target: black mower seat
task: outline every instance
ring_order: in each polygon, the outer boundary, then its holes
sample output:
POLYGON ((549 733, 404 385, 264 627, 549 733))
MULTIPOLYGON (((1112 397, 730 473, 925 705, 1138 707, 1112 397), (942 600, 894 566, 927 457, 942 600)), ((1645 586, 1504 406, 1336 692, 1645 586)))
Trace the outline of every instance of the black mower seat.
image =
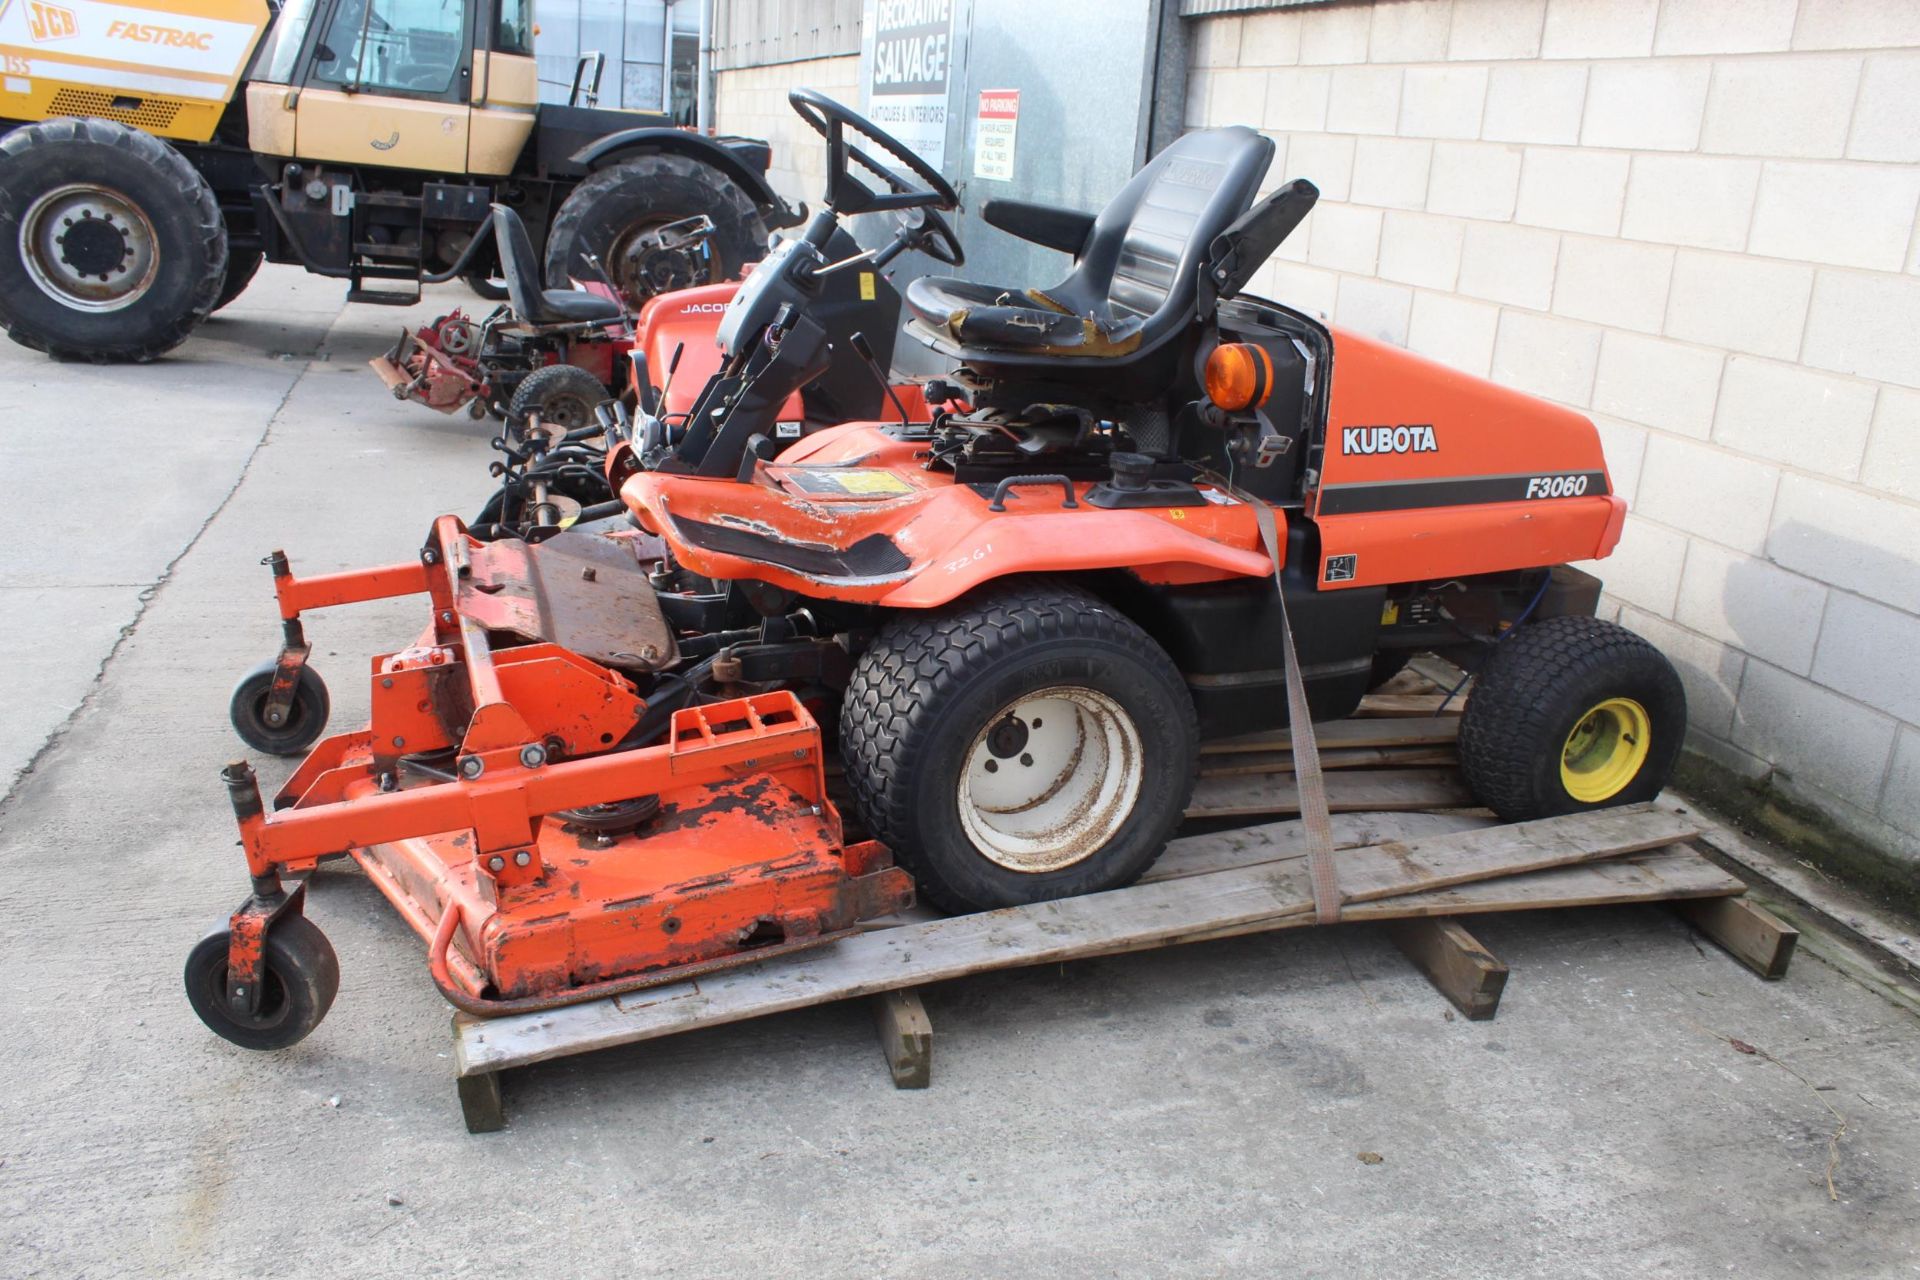
POLYGON ((1274 143, 1248 127, 1232 126, 1187 135, 1170 146, 1133 177, 1097 217, 1001 201, 987 202, 984 219, 1024 238, 1077 254, 1074 270, 1062 283, 1044 290, 980 284, 949 277, 926 277, 910 282, 904 300, 937 348, 962 359, 989 360, 996 351, 1077 360, 1123 358, 1184 327, 1193 313, 1200 270, 1212 243, 1249 209, 1272 159, 1274 143))
POLYGON ((527 230, 517 213, 497 202, 491 206, 496 246, 512 304, 522 321, 537 326, 589 323, 611 323, 621 319, 623 312, 618 302, 594 293, 577 290, 551 290, 540 288, 541 273, 527 230))

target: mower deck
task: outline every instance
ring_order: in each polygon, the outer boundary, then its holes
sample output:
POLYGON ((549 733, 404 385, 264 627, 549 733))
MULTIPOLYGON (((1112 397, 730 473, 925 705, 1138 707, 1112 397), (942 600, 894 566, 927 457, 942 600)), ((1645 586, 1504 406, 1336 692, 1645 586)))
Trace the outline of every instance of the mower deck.
POLYGON ((912 901, 912 882, 878 843, 847 844, 828 796, 820 730, 795 695, 781 690, 651 713, 630 678, 592 656, 642 671, 674 659, 674 639, 623 541, 565 534, 543 545, 474 542, 453 518, 439 520, 417 563, 299 580, 279 552, 270 558, 287 634, 274 687, 298 684, 308 647, 300 625, 303 609, 422 593, 433 618, 415 646, 373 660, 370 726, 318 741, 266 810, 251 768, 238 762, 225 772, 254 889, 231 920, 225 999, 235 1020, 262 1018, 269 942, 284 916, 303 913, 305 875, 326 859, 352 856, 429 947, 429 969, 444 997, 468 1014, 491 1015, 545 1009, 822 943, 912 901), (532 642, 495 649, 490 637, 504 632, 532 642))

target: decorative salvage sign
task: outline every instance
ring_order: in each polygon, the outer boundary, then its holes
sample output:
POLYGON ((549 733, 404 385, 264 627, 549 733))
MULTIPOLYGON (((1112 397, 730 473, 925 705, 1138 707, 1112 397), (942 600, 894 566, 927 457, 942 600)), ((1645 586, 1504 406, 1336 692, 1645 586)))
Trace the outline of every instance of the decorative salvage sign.
POLYGON ((865 0, 863 31, 870 39, 871 52, 865 62, 864 105, 867 116, 937 170, 944 167, 948 117, 948 98, 954 0, 865 0))
POLYGON ((976 124, 974 177, 1009 182, 1014 180, 1019 94, 1018 89, 989 89, 980 91, 976 124))

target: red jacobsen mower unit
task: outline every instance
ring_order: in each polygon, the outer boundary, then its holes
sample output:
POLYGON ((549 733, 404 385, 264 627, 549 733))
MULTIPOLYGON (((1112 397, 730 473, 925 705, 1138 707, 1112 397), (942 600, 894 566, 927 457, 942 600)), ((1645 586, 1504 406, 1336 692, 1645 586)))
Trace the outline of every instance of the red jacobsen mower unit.
MULTIPOLYGON (((394 348, 368 362, 397 400, 410 400, 449 415, 465 407, 473 418, 500 417, 516 430, 534 412, 549 423, 569 428, 588 425, 594 405, 619 394, 636 336, 632 310, 594 253, 580 255, 591 276, 582 290, 559 290, 549 299, 541 288, 537 258, 524 222, 516 214, 510 224, 516 243, 506 243, 507 227, 496 216, 492 226, 510 301, 480 319, 458 308, 415 330, 404 331, 394 348)), ((714 274, 715 263, 707 243, 716 230, 712 218, 699 214, 642 235, 629 250, 628 275, 639 279, 649 302, 665 293, 682 292, 714 274)))
MULTIPOLYGON (((409 333, 371 365, 396 395, 451 413, 464 405, 477 417, 503 417, 506 429, 492 442, 503 457, 492 468, 501 485, 470 528, 482 539, 508 534, 539 539, 563 526, 621 512, 605 471, 605 436, 593 411, 616 398, 679 427, 723 359, 715 335, 740 282, 676 286, 703 273, 682 261, 712 226, 701 217, 659 231, 663 264, 648 268, 647 278, 659 286, 634 317, 610 283, 582 290, 545 291, 526 230, 513 210, 496 206, 491 224, 511 302, 477 323, 457 310, 409 333)), ((823 276, 811 310, 834 352, 827 370, 788 397, 774 425, 775 438, 787 442, 828 426, 877 417, 891 404, 903 418, 928 412, 920 383, 888 381, 902 299, 883 270, 899 253, 916 248, 949 265, 963 265, 965 256, 943 221, 911 208, 898 212, 892 241, 877 253, 865 255, 847 232, 837 229, 828 253, 859 268, 823 276)))
POLYGON ((304 876, 325 858, 352 857, 426 941, 435 983, 457 1007, 483 1016, 577 1001, 824 943, 919 896, 950 912, 987 909, 1126 886, 1156 858, 1181 819, 1203 737, 1229 735, 1342 716, 1415 649, 1445 652, 1478 675, 1458 736, 1463 770, 1481 802, 1512 821, 1650 798, 1663 786, 1684 734, 1684 694, 1667 661, 1634 635, 1591 617, 1600 584, 1565 563, 1608 555, 1625 519, 1590 422, 1244 293, 1253 272, 1310 210, 1318 193, 1298 179, 1256 202, 1273 144, 1237 126, 1187 135, 1150 162, 1099 214, 990 201, 986 221, 1075 258, 1066 279, 1047 289, 925 278, 906 289, 911 333, 955 362, 904 421, 850 420, 781 444, 788 402, 836 367, 821 298, 872 260, 847 246, 839 219, 878 209, 902 215, 895 243, 959 255, 936 211, 958 203, 943 178, 860 115, 805 90, 790 101, 830 147, 826 207, 762 262, 725 305, 713 370, 684 414, 654 396, 603 411, 603 469, 622 506, 613 516, 487 540, 441 516, 414 560, 372 570, 301 579, 272 557, 286 645, 235 690, 234 723, 255 747, 296 755, 320 738, 328 707, 301 624, 313 609, 414 593, 427 598, 429 626, 412 644, 373 660, 370 725, 318 740, 269 808, 244 762, 226 772, 254 890, 188 960, 188 997, 210 1028, 250 1048, 286 1046, 312 1031, 335 996, 337 961, 305 913, 304 876), (827 783, 832 751, 866 840, 851 840, 827 783))

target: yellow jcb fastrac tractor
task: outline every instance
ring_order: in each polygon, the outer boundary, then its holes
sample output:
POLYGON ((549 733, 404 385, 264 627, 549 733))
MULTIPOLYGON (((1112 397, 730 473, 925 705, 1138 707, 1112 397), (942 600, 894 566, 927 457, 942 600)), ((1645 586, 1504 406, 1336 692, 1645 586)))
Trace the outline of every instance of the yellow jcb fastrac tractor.
POLYGON ((532 0, 289 0, 276 12, 263 0, 0 0, 0 322, 15 341, 63 359, 146 361, 179 344, 203 318, 238 296, 265 259, 348 281, 351 301, 413 303, 422 283, 464 278, 481 288, 499 269, 487 218, 493 201, 515 208, 542 250, 548 285, 608 281, 637 303, 665 280, 677 286, 729 279, 764 252, 769 231, 801 220, 767 185, 768 144, 675 128, 667 115, 577 106, 539 102, 532 0), (694 245, 659 230, 698 214, 712 219, 713 232, 694 245))

